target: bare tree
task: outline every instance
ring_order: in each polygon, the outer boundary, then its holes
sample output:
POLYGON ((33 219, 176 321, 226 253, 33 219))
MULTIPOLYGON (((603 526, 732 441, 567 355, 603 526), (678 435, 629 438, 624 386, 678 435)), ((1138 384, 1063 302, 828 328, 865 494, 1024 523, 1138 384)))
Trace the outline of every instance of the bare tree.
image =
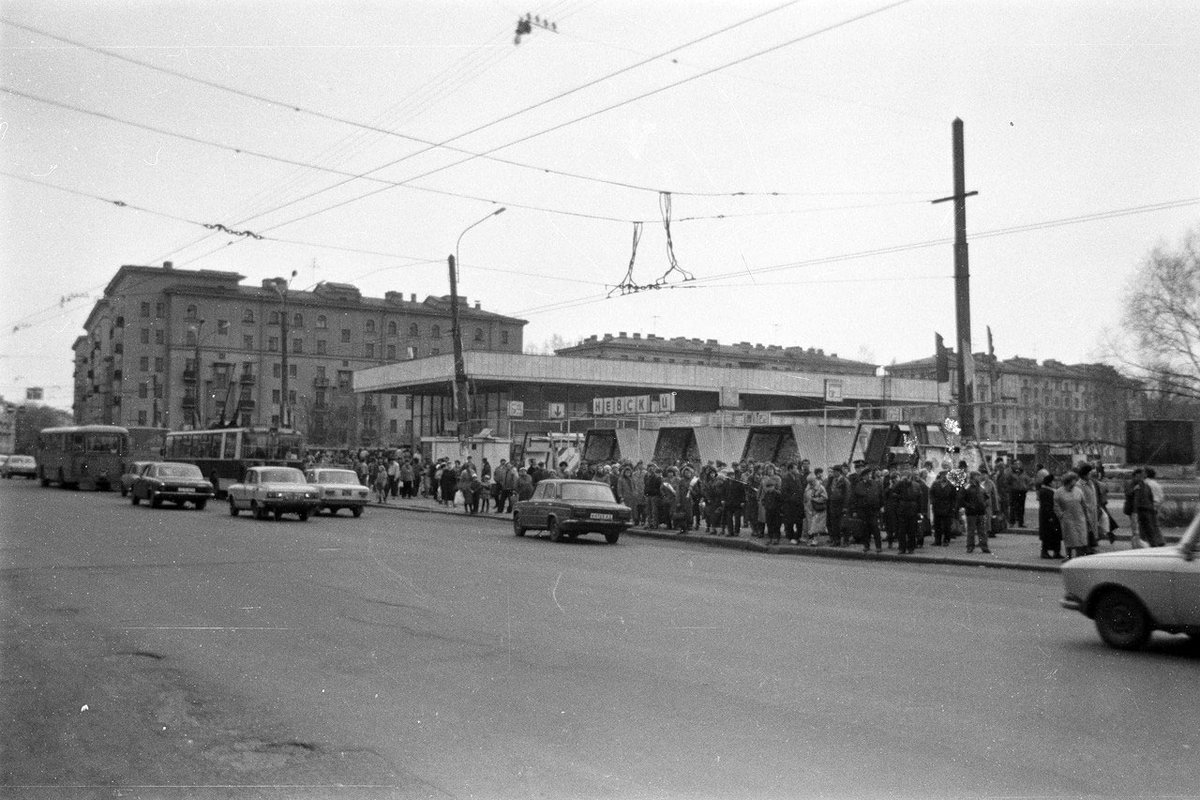
POLYGON ((1125 292, 1123 321, 1126 346, 1117 348, 1119 358, 1134 375, 1145 382, 1152 401, 1155 395, 1165 402, 1157 405, 1192 407, 1200 401, 1200 226, 1186 233, 1177 251, 1156 246, 1140 267, 1125 292))

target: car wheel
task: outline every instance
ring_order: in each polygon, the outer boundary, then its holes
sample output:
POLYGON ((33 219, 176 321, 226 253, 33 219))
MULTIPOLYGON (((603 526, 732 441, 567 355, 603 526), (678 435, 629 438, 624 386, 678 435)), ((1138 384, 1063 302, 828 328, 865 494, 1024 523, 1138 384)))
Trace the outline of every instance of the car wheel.
POLYGON ((206 506, 207 500, 201 500, 194 503, 195 510, 199 511, 203 511, 206 506))
POLYGON ((525 535, 527 529, 520 524, 518 515, 514 512, 513 519, 513 527, 515 536, 522 537, 525 535))
POLYGON ((149 503, 152 508, 160 508, 162 504, 162 499, 152 492, 149 497, 149 503))
POLYGON ((140 501, 139 497, 134 493, 131 497, 131 505, 135 506, 139 505, 140 501))
POLYGON ((229 510, 230 516, 236 517, 240 513, 232 497, 228 498, 228 499, 229 510))
POLYGON ((1121 589, 1110 589, 1101 596, 1095 605, 1094 618, 1099 635, 1105 643, 1114 648, 1126 650, 1137 650, 1144 646, 1148 640, 1152 631, 1151 621, 1140 601, 1129 592, 1121 589))
POLYGON ((251 510, 254 518, 258 520, 266 520, 268 515, 266 509, 259 505, 256 500, 251 502, 251 510))
POLYGON ((620 536, 620 532, 608 532, 604 534, 607 544, 616 544, 619 540, 620 536))
POLYGON ((310 514, 308 511, 302 511, 297 513, 300 521, 304 522, 308 521, 310 514))
POLYGON ((122 498, 126 497, 128 494, 128 489, 127 489, 123 486, 121 489, 121 494, 122 498))
POLYGON ((274 520, 277 522, 281 521, 283 516, 283 510, 277 509, 273 512, 274 520))
MULTIPOLYGON (((360 506, 355 506, 351 508, 352 514, 355 518, 361 517, 364 509, 360 506)), ((336 510, 331 510, 331 515, 336 515, 336 510)))
POLYGON ((562 540, 563 534, 557 519, 552 517, 548 522, 548 529, 549 537, 552 542, 559 542, 562 540))

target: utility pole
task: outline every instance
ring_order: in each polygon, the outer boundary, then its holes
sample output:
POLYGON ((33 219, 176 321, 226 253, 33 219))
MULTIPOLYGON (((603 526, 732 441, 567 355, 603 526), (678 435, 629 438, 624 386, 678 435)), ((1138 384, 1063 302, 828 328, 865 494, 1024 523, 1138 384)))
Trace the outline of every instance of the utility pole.
POLYGON ((457 434, 461 443, 469 435, 468 424, 467 378, 464 359, 459 314, 459 305, 457 287, 457 268, 455 255, 450 255, 448 259, 451 296, 451 318, 455 376, 454 383, 454 403, 456 414, 457 434))
POLYGON ((974 440, 976 436, 974 416, 974 364, 971 346, 968 250, 966 235, 966 197, 977 195, 977 191, 966 192, 964 159, 963 122, 959 117, 952 122, 953 151, 954 194, 931 202, 938 203, 953 200, 955 205, 955 294, 957 334, 957 383, 959 423, 961 427, 961 435, 964 440, 974 440))

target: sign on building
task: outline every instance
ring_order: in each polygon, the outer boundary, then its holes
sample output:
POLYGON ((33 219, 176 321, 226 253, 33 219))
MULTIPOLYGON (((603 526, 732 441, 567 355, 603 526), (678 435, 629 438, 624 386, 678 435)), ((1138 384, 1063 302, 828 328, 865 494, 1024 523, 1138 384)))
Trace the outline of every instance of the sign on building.
POLYGON ((507 415, 510 417, 524 417, 524 405, 523 401, 512 400, 507 403, 507 415))
POLYGON ((842 403, 844 396, 843 392, 844 386, 843 381, 839 379, 825 379, 825 401, 828 403, 842 403))
POLYGON ((552 403, 548 403, 548 419, 566 419, 566 412, 565 403, 552 403))

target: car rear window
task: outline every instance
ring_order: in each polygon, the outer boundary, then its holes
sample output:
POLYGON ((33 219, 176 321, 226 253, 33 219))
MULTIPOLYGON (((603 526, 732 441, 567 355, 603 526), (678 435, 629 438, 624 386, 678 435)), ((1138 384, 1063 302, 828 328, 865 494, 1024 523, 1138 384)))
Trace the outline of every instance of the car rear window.
POLYGON ((561 484, 561 500, 575 500, 597 502, 613 502, 615 498, 610 487, 604 484, 596 483, 589 483, 571 484, 561 484))

